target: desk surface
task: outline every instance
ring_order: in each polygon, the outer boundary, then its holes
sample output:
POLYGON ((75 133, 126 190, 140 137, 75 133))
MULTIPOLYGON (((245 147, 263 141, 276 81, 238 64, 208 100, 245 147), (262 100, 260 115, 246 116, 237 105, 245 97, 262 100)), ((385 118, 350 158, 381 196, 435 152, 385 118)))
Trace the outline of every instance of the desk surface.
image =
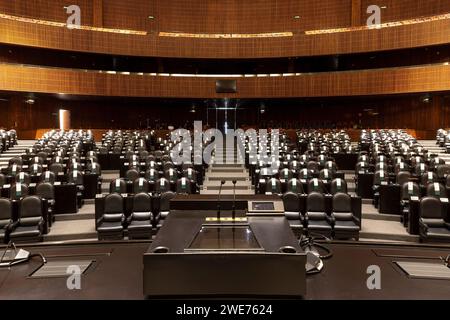
MULTIPOLYGON (((409 279, 392 261, 438 261, 439 256, 450 254, 450 247, 430 247, 352 243, 335 243, 330 245, 334 252, 334 256, 325 262, 324 270, 319 274, 307 277, 307 292, 306 299, 450 299, 450 280, 433 280, 409 279), (369 290, 366 285, 368 276, 367 267, 371 265, 378 265, 381 269, 381 290, 369 290)), ((142 257, 150 245, 148 242, 100 243, 96 242, 91 244, 51 245, 34 246, 26 248, 33 253, 42 252, 49 260, 62 259, 91 259, 96 261, 82 278, 80 290, 67 290, 65 278, 31 279, 27 277, 42 263, 36 257, 30 262, 9 269, 0 269, 0 300, 11 299, 143 299, 142 288, 142 257)))

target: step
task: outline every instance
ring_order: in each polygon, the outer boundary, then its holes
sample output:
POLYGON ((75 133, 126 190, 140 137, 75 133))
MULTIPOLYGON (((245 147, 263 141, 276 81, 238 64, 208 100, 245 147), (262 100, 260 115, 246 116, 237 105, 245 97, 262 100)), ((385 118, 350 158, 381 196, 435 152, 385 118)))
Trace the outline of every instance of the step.
POLYGON ((241 163, 212 163, 212 165, 210 165, 214 168, 227 167, 229 168, 234 167, 236 168, 237 167, 243 167, 243 164, 241 163))
POLYGON ((400 222, 390 221, 369 220, 371 219, 364 220, 363 218, 362 223, 362 229, 360 232, 360 238, 379 239, 397 241, 419 242, 419 236, 415 235, 410 235, 403 226, 400 222))
POLYGON ((210 168, 207 173, 220 173, 218 172, 225 173, 238 173, 243 172, 245 171, 248 175, 248 171, 242 166, 242 168, 227 167, 221 168, 216 167, 214 168, 210 168))
MULTIPOLYGON (((252 190, 236 190, 236 195, 254 195, 256 191, 252 190)), ((205 195, 218 195, 218 190, 202 190, 200 193, 200 194, 205 195)), ((233 195, 233 190, 222 190, 221 194, 224 195, 233 195)))

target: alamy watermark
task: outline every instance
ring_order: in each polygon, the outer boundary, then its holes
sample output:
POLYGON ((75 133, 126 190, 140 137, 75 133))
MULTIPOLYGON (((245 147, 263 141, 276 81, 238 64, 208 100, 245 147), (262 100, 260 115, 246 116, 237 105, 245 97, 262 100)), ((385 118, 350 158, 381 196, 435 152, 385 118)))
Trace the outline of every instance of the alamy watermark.
POLYGON ((81 10, 79 6, 77 5, 71 5, 67 7, 66 8, 66 13, 70 15, 67 20, 67 28, 70 29, 76 29, 81 27, 81 10))
POLYGON ((67 268, 66 273, 67 274, 69 275, 66 281, 66 285, 68 290, 81 290, 81 270, 80 266, 76 265, 72 265, 67 268))
POLYGON ((185 163, 191 163, 194 159, 194 164, 199 165, 205 163, 209 165, 213 162, 217 164, 230 163, 244 163, 246 158, 253 159, 261 166, 269 166, 274 170, 278 170, 279 164, 279 158, 280 142, 278 129, 272 129, 270 133, 265 129, 261 129, 257 131, 253 129, 244 130, 240 129, 235 130, 231 129, 227 130, 225 135, 218 129, 209 129, 203 132, 202 121, 194 121, 194 135, 193 139, 190 131, 186 129, 178 129, 171 132, 171 140, 174 145, 170 152, 171 159, 174 164, 179 165, 185 163))
POLYGON ((368 289, 371 290, 381 290, 381 270, 379 266, 375 265, 372 265, 368 267, 366 272, 369 276, 367 279, 366 284, 368 289))

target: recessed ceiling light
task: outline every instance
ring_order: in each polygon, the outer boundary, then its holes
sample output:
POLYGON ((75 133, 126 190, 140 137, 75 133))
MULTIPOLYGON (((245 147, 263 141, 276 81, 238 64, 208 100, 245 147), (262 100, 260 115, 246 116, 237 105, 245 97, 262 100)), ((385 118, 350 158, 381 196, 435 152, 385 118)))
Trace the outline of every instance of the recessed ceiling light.
POLYGON ((294 19, 300 19, 300 17, 301 16, 298 15, 294 16, 294 19))
POLYGON ((152 15, 150 15, 149 14, 148 19, 152 19, 151 20, 156 18, 152 15))

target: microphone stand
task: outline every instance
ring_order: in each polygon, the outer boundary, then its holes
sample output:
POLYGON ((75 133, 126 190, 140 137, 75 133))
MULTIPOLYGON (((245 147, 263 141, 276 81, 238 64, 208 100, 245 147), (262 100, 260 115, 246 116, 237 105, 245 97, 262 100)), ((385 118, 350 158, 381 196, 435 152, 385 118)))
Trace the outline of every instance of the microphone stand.
POLYGON ((235 209, 236 205, 236 186, 237 180, 234 180, 232 181, 233 185, 233 200, 232 211, 232 215, 233 223, 235 222, 236 208, 235 209))
POLYGON ((219 189, 218 199, 217 210, 217 215, 218 223, 220 223, 221 213, 221 196, 222 188, 226 181, 222 180, 219 189))

